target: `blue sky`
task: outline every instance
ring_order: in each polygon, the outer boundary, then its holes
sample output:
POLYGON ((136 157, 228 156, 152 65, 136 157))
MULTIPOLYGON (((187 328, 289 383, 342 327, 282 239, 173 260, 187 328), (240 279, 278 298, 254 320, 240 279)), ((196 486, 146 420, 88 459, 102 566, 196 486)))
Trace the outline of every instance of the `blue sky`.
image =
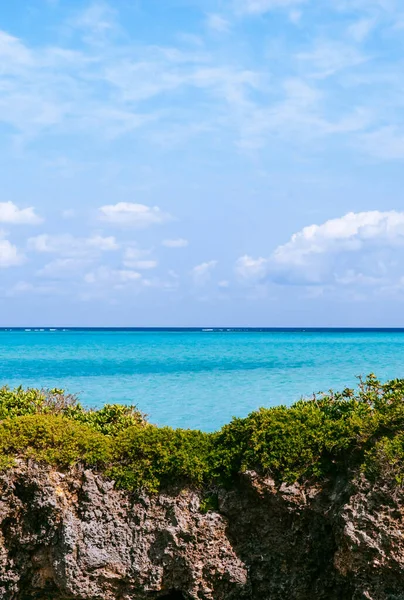
POLYGON ((404 264, 404 8, 398 0, 117 0, 113 3, 72 0, 30 0, 6 4, 0 16, 0 162, 0 301, 2 325, 207 326, 403 326, 404 264))

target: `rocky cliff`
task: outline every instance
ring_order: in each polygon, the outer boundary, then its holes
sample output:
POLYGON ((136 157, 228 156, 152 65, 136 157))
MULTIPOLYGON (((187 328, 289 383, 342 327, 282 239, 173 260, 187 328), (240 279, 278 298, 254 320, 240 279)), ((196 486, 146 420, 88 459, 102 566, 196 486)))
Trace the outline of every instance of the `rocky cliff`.
POLYGON ((255 600, 397 600, 404 599, 404 493, 379 486, 374 488, 365 480, 341 480, 320 486, 275 486, 271 480, 263 480, 251 472, 245 474, 229 489, 218 490, 218 509, 203 514, 199 492, 189 489, 171 489, 157 495, 136 495, 116 490, 112 482, 91 471, 76 469, 63 473, 47 466, 22 461, 2 475, 0 487, 0 598, 7 600, 144 600, 148 599, 255 600))

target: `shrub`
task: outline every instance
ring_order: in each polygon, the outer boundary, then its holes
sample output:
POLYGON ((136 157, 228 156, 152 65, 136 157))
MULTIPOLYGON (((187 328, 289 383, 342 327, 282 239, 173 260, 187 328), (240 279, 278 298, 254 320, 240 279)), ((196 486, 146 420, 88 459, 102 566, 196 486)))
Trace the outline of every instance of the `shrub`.
POLYGON ((31 457, 63 467, 81 463, 103 469, 107 475, 115 479, 119 487, 131 490, 145 489, 152 492, 173 484, 205 487, 205 500, 201 510, 208 510, 211 505, 210 497, 217 486, 231 483, 240 472, 251 469, 280 481, 292 482, 299 479, 329 477, 336 473, 362 470, 371 478, 381 477, 395 485, 404 484, 404 380, 394 380, 383 384, 370 374, 355 390, 347 388, 339 393, 318 394, 309 400, 301 400, 290 407, 282 406, 255 411, 245 418, 235 418, 215 434, 207 434, 197 430, 186 430, 156 427, 147 423, 135 406, 107 405, 98 410, 86 410, 72 397, 57 389, 49 391, 0 388, 0 468, 7 468, 17 456, 31 457))
POLYGON ((200 485, 206 480, 208 473, 210 442, 211 436, 196 430, 175 430, 167 427, 161 428, 150 425, 143 427, 133 427, 122 432, 114 441, 114 465, 108 473, 116 480, 119 487, 134 490, 142 487, 150 491, 157 491, 160 487, 174 483, 190 483, 196 485, 200 485))
POLYGON ((0 420, 10 417, 15 417, 36 414, 61 414, 69 408, 78 404, 75 396, 64 394, 63 390, 55 389, 49 391, 34 389, 24 389, 20 386, 12 390, 6 386, 0 388, 0 420))
POLYGON ((10 418, 0 422, 0 457, 4 466, 13 456, 21 456, 47 462, 62 467, 67 467, 81 462, 87 466, 99 467, 107 463, 110 459, 111 451, 109 438, 94 431, 90 428, 58 415, 49 415, 37 414, 24 416, 17 418, 10 418))
POLYGON ((404 421, 404 380, 396 380, 382 385, 372 374, 365 380, 360 380, 357 392, 348 388, 339 393, 320 394, 309 400, 301 400, 288 408, 283 406, 260 410, 252 413, 245 419, 234 419, 216 435, 213 459, 213 473, 216 478, 230 481, 238 472, 248 469, 253 469, 263 474, 268 474, 280 481, 292 482, 300 478, 322 477, 338 470, 343 470, 350 466, 355 466, 363 460, 363 453, 388 431, 392 432, 402 429, 404 421))
POLYGON ((402 487, 404 484, 404 433, 399 433, 391 438, 384 437, 379 440, 374 447, 365 452, 364 462, 362 466, 364 472, 369 479, 374 482, 379 479, 388 484, 402 487))
POLYGON ((235 419, 217 434, 214 461, 217 477, 231 480, 240 471, 252 469, 264 474, 269 474, 277 480, 292 482, 302 477, 322 476, 334 469, 338 461, 343 464, 357 442, 361 429, 355 410, 344 412, 336 418, 329 418, 317 403, 301 401, 289 408, 283 406, 270 409, 262 409, 249 415, 246 419, 235 419))
POLYGON ((101 409, 95 410, 86 410, 79 404, 69 407, 64 412, 65 416, 87 425, 94 430, 107 435, 115 436, 124 430, 134 426, 143 426, 146 424, 145 415, 138 410, 136 406, 130 406, 115 404, 106 404, 101 409))
POLYGON ((98 410, 83 408, 74 395, 67 394, 61 389, 42 390, 32 389, 25 390, 21 386, 11 391, 7 386, 0 388, 0 419, 37 414, 48 414, 61 415, 89 426, 94 430, 107 435, 116 435, 121 431, 134 425, 142 425, 146 423, 146 416, 138 410, 136 406, 130 405, 107 404, 98 410))

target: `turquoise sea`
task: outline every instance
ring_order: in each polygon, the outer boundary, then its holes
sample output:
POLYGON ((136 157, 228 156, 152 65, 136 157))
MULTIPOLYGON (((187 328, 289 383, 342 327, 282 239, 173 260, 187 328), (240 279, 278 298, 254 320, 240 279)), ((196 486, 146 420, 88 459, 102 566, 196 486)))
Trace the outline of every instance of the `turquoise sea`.
POLYGON ((156 424, 214 430, 230 420, 232 416, 244 416, 257 407, 291 403, 304 395, 331 388, 338 389, 355 384, 357 375, 374 372, 382 379, 404 377, 404 330, 119 330, 34 330, 0 330, 0 384, 12 386, 60 387, 78 395, 85 405, 95 407, 107 402, 134 403, 156 424))

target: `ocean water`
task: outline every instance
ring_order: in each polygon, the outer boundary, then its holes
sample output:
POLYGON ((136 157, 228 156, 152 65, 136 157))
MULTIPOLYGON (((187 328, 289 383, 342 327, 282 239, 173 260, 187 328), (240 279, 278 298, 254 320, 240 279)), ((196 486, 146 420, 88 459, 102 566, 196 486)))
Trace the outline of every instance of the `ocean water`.
POLYGON ((343 330, 207 331, 55 330, 16 330, 0 331, 0 384, 12 386, 60 387, 78 395, 84 405, 98 407, 107 402, 133 403, 148 414, 151 422, 175 427, 198 428, 208 431, 215 430, 230 420, 232 416, 244 416, 261 406, 289 404, 314 392, 356 385, 356 376, 374 372, 382 379, 404 377, 404 330, 347 331, 343 330))

